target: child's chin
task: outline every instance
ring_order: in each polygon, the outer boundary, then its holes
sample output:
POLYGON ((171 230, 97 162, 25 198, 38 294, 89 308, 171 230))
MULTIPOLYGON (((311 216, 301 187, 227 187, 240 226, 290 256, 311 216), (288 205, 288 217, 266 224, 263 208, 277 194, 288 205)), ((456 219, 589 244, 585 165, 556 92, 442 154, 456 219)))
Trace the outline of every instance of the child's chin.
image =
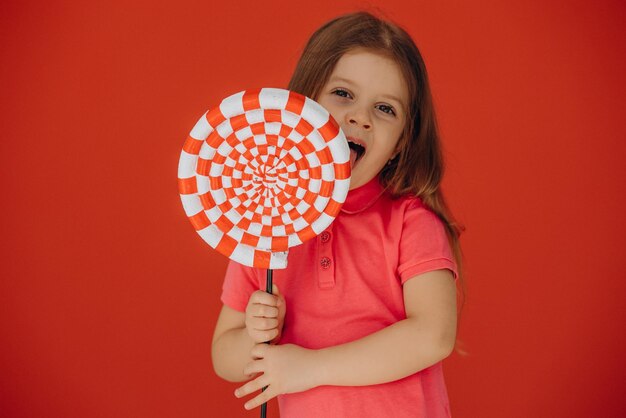
POLYGON ((363 180, 363 175, 360 171, 356 171, 356 173, 353 169, 351 176, 350 181, 349 191, 359 187, 367 183, 363 180))
POLYGON ((350 161, 351 165, 351 171, 355 169, 359 164, 362 161, 363 157, 362 155, 361 157, 356 159, 353 162, 352 158, 350 161))

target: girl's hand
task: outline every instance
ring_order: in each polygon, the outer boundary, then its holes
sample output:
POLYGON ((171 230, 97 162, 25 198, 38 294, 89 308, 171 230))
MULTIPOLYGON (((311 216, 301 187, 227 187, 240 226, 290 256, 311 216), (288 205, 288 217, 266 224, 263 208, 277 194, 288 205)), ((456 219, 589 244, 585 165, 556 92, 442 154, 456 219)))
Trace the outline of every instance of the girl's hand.
POLYGON ((255 343, 261 343, 266 342, 275 343, 280 340, 286 311, 286 305, 284 297, 281 295, 277 286, 273 284, 273 295, 260 290, 256 291, 252 294, 246 307, 245 320, 246 329, 249 335, 255 343))
POLYGON ((256 359, 248 364, 243 371, 246 376, 260 375, 234 391, 237 398, 243 397, 260 390, 267 386, 266 390, 247 402, 244 406, 248 411, 258 406, 281 394, 300 392, 319 386, 316 370, 315 351, 291 344, 276 345, 259 344, 253 347, 251 354, 256 359))

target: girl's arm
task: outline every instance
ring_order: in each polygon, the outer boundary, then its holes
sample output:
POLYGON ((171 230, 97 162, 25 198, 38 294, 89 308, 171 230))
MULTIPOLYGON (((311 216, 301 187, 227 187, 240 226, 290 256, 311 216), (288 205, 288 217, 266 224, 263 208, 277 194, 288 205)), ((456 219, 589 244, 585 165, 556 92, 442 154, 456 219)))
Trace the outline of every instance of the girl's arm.
POLYGON ((403 287, 405 307, 407 318, 361 339, 348 343, 319 350, 316 354, 320 365, 318 385, 358 386, 385 383, 403 378, 435 364, 450 355, 455 345, 457 316, 456 305, 456 288, 452 273, 448 270, 438 270, 422 274, 406 281, 403 287))
POLYGON ((213 336, 212 349, 212 360, 214 369, 217 375, 223 379, 233 382, 240 382, 248 379, 250 377, 244 375, 243 371, 246 364, 253 360, 250 354, 252 347, 256 344, 249 335, 246 329, 245 322, 245 314, 224 305, 221 310, 213 336))
POLYGON ((236 391, 236 397, 242 397, 268 386, 267 390, 245 404, 246 409, 254 408, 279 394, 303 391, 322 385, 355 386, 379 384, 397 380, 413 374, 442 360, 452 352, 456 336, 456 288, 452 273, 448 270, 437 270, 419 275, 405 282, 403 288, 405 307, 407 318, 359 340, 319 350, 310 350, 294 345, 271 346, 255 345, 251 354, 257 359, 246 366, 245 373, 264 373, 236 391))
POLYGON ((225 305, 222 309, 214 333, 212 347, 212 356, 213 364, 216 374, 226 380, 234 382, 244 381, 253 377, 244 372, 245 365, 253 360, 251 350, 256 344, 267 341, 274 343, 280 341, 286 310, 286 303, 277 286, 273 285, 273 295, 260 290, 253 292, 249 299, 245 313, 239 312, 225 305))

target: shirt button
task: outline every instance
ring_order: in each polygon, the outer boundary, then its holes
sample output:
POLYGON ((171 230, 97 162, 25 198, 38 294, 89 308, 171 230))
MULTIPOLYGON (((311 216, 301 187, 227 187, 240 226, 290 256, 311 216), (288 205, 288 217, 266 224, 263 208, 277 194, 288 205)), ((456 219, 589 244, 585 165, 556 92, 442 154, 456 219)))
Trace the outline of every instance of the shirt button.
POLYGON ((323 231, 321 235, 321 241, 322 243, 326 243, 330 240, 331 236, 331 234, 327 231, 323 231))
POLYGON ((320 264, 323 269, 325 269, 325 270, 329 268, 332 262, 330 258, 326 257, 322 257, 321 261, 320 259, 320 264))

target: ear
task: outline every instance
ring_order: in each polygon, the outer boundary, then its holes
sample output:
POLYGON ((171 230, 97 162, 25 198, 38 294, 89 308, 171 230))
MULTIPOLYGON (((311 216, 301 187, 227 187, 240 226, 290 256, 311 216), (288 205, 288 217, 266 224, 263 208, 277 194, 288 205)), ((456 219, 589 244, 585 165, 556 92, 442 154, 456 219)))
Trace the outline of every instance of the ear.
POLYGON ((399 152, 400 151, 396 151, 388 160, 386 163, 386 165, 392 164, 390 163, 398 156, 399 152))
POLYGON ((396 145, 393 153, 389 160, 390 161, 396 159, 401 152, 406 138, 406 134, 407 133, 403 132, 400 137, 396 145))

